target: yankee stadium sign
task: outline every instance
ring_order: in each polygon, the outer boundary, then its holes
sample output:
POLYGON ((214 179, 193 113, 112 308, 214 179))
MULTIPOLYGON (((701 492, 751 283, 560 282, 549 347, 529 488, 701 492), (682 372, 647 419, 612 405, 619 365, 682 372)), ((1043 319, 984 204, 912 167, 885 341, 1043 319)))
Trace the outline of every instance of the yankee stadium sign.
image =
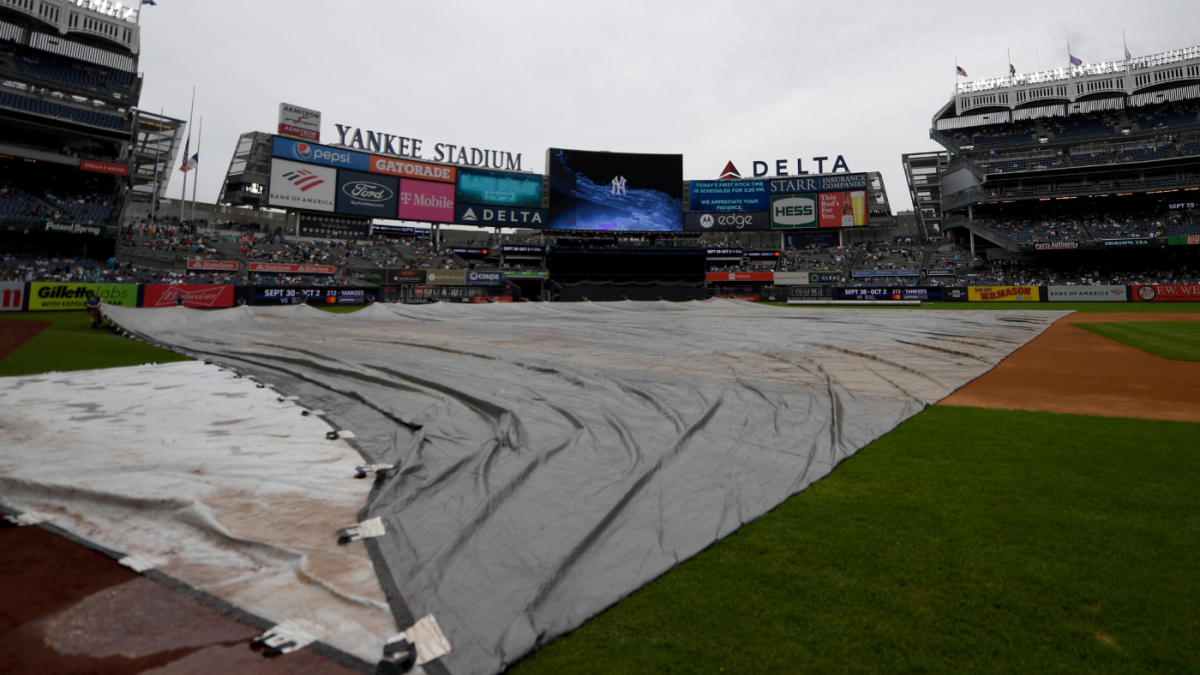
POLYGON ((404 157, 478 167, 483 167, 513 171, 522 171, 521 163, 522 155, 503 151, 477 148, 445 143, 435 143, 432 149, 433 157, 423 157, 424 140, 367 130, 356 127, 335 124, 339 136, 338 145, 370 152, 382 153, 404 157))

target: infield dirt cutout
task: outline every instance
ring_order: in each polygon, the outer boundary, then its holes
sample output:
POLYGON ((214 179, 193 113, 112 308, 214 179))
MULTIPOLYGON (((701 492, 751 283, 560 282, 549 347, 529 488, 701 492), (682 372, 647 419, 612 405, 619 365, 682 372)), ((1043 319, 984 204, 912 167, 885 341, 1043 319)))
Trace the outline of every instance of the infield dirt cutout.
POLYGON ((992 370, 961 388, 939 403, 949 405, 1184 421, 1200 421, 1200 363, 1165 359, 1084 330, 1074 325, 1081 323, 1144 321, 1200 321, 1200 313, 1159 314, 1125 313, 1076 313, 1059 320, 1040 336, 1013 353, 992 370))
POLYGON ((52 322, 16 320, 0 320, 0 359, 5 357, 53 324, 52 322))

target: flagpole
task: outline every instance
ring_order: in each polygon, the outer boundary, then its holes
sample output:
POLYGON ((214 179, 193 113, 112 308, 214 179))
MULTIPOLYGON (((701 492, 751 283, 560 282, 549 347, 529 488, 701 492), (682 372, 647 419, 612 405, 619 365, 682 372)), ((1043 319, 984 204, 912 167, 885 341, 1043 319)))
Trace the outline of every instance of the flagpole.
MULTIPOLYGON (((195 85, 193 91, 191 106, 189 113, 188 124, 188 142, 185 148, 182 168, 186 168, 187 156, 190 146, 190 140, 191 126, 194 109, 195 85)), ((179 220, 183 221, 185 215, 184 210, 186 202, 187 170, 183 170, 183 175, 184 173, 181 196, 179 220)))
POLYGON ((1122 29, 1123 45, 1124 49, 1125 61, 1128 62, 1131 56, 1127 46, 1127 42, 1125 33, 1125 29, 1122 29))
POLYGON ((196 193, 198 185, 198 154, 202 139, 202 130, 203 116, 200 117, 198 129, 198 143, 195 155, 197 158, 197 162, 195 167, 196 175, 193 179, 193 192, 191 216, 191 221, 195 220, 196 197, 196 193))
POLYGON ((160 116, 157 122, 159 129, 159 137, 156 142, 156 154, 154 168, 154 177, 152 193, 152 201, 151 222, 153 223, 156 216, 157 208, 157 196, 160 186, 162 175, 160 167, 160 156, 162 121, 165 106, 160 106, 160 116))

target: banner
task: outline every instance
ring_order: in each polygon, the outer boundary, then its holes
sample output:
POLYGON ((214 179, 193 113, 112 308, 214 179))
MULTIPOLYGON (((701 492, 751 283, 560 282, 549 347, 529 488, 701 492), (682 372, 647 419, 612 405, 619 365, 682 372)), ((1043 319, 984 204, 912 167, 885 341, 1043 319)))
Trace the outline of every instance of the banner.
POLYGON ((771 229, 812 228, 818 227, 816 194, 801 194, 799 195, 773 196, 771 203, 771 229))
POLYGON ((503 273, 505 278, 515 278, 519 279, 526 278, 531 278, 548 279, 550 275, 549 271, 541 270, 507 270, 503 273))
POLYGON ((775 272, 773 282, 777 285, 809 285, 809 272, 775 272))
POLYGON ((466 286, 466 270, 426 270, 426 283, 430 285, 451 285, 466 286))
POLYGON ((843 282, 843 276, 841 272, 809 272, 809 284, 836 284, 843 282))
POLYGON ((1078 242, 1070 241, 1056 241, 1052 242, 1039 242, 1034 244, 1035 250, 1073 250, 1079 247, 1078 242))
POLYGON ((80 310, 85 308, 86 299, 90 292, 96 292, 107 304, 129 307, 137 307, 138 284, 110 284, 43 282, 30 283, 28 306, 29 311, 70 310, 80 310))
POLYGON ((0 312, 18 312, 24 310, 24 303, 26 296, 24 282, 0 282, 0 312))
POLYGON ((742 282, 746 281, 757 282, 772 282, 774 279, 774 272, 709 272, 705 275, 708 282, 742 282))
POLYGON ((254 305, 320 304, 325 305, 363 305, 379 296, 376 288, 308 287, 285 287, 255 286, 253 290, 254 305))
POLYGON ((280 263, 258 263, 252 262, 247 264, 250 272, 267 273, 300 274, 323 275, 331 275, 335 273, 335 267, 323 265, 288 264, 280 263))
POLYGON ((123 176, 128 175, 128 166, 126 165, 97 161, 86 159, 81 159, 79 169, 84 171, 123 176))
POLYGON ((206 271, 221 271, 238 272, 239 263, 235 261, 192 260, 187 261, 187 270, 206 271))
POLYGON ((370 155, 363 153, 306 142, 287 139, 276 136, 273 140, 272 152, 273 156, 298 161, 360 171, 368 171, 370 167, 370 155))
POLYGON ((944 291, 949 290, 942 287, 873 287, 869 288, 834 288, 834 298, 846 300, 909 300, 932 301, 942 300, 944 291))
POLYGON ((968 301, 985 301, 989 302, 1004 301, 1008 302, 1017 301, 1040 301, 1039 287, 1035 286, 979 286, 968 288, 968 301))
POLYGON ((277 133, 311 141, 319 141, 320 134, 321 116, 320 112, 280 102, 277 133))
MULTIPOLYGON (((457 168, 453 166, 440 165, 391 157, 372 155, 370 159, 369 168, 370 172, 399 176, 405 178, 417 178, 429 181, 455 183, 457 168)), ((454 195, 454 188, 452 187, 449 194, 452 200, 454 195)))
POLYGON ((1149 246, 1154 244, 1154 238, 1140 237, 1136 238, 1114 239, 1100 240, 1101 246, 1108 247, 1149 246))
POLYGON ((499 270, 488 270, 484 271, 476 270, 470 270, 466 272, 465 282, 467 285, 478 286, 500 286, 504 285, 505 274, 499 270))
POLYGON ((839 191, 864 190, 868 187, 867 173, 840 173, 817 176, 802 176, 773 179, 769 181, 771 194, 815 193, 839 191))
POLYGON ((301 213, 298 218, 299 236, 316 237, 334 239, 365 239, 370 236, 371 228, 371 220, 361 218, 337 216, 329 216, 301 213))
POLYGON ((497 227, 528 228, 545 228, 547 220, 547 211, 539 208, 529 208, 494 206, 485 206, 473 204, 457 204, 455 211, 454 222, 464 224, 497 227))
POLYGON ((386 271, 385 279, 386 283, 395 284, 426 284, 426 270, 422 269, 393 269, 386 271))
POLYGON ((1200 284, 1158 284, 1156 285, 1134 285, 1132 293, 1132 301, 1200 301, 1200 284))
POLYGON ((956 276, 955 268, 929 268, 925 270, 926 277, 952 277, 956 276))
POLYGON ((1051 302, 1067 301, 1078 302, 1125 302, 1130 298, 1125 285, 1091 285, 1089 286, 1046 286, 1047 300, 1051 302))
POLYGON ((454 222, 455 216, 454 200, 455 188, 453 184, 438 183, 402 178, 400 184, 398 218, 402 220, 410 220, 426 222, 454 222))
POLYGON ((271 164, 271 177, 268 192, 268 202, 270 206, 328 212, 334 211, 337 179, 337 171, 333 169, 279 159, 272 159, 271 164))
POLYGON ((162 307, 172 307, 177 305, 177 298, 183 298, 185 307, 200 308, 226 308, 234 306, 234 285, 174 285, 146 284, 144 289, 142 306, 147 308, 162 307))
MULTIPOLYGON (((394 177, 344 170, 338 172, 338 185, 336 201, 336 211, 340 214, 352 214, 382 218, 393 218, 397 211, 398 179, 394 177)), ((369 228, 369 222, 360 221, 366 226, 363 233, 369 228)), ((301 236, 306 236, 301 229, 301 236)))
POLYGON ((1168 238, 1169 245, 1200 245, 1200 235, 1182 235, 1178 236, 1172 236, 1168 238))
POLYGON ((853 278, 859 278, 903 277, 916 277, 920 276, 920 269, 894 269, 896 270, 883 269, 879 270, 856 270, 851 272, 853 278))
POLYGON ((39 224, 37 230, 43 232, 95 236, 105 236, 107 229, 105 225, 72 223, 68 222, 52 221, 44 221, 39 224))
POLYGON ((456 202, 473 204, 531 209, 542 209, 542 198, 543 176, 539 174, 532 174, 464 168, 458 170, 456 192, 456 202))
POLYGON ((762 231, 771 229, 769 212, 765 211, 758 212, 738 212, 704 213, 689 212, 684 214, 684 231, 762 231))
POLYGON ((866 197, 864 190, 853 192, 828 192, 817 194, 818 222, 820 228, 865 226, 867 222, 866 197))
POLYGON ((750 180, 718 181, 689 181, 689 203, 691 212, 764 212, 769 208, 770 196, 768 180, 750 180))

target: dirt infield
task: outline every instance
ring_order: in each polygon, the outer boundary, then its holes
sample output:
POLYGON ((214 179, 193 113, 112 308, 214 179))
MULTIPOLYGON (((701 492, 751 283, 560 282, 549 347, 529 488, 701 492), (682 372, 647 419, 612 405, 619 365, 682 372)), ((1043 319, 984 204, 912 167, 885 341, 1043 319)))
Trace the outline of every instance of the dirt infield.
POLYGON ((53 324, 52 322, 16 320, 0 320, 0 359, 2 359, 53 324))
POLYGON ((1077 323, 1144 321, 1200 321, 1200 313, 1167 314, 1096 313, 1070 315, 1054 324, 1041 336, 1015 352, 993 369, 941 401, 941 405, 951 405, 1184 421, 1200 421, 1200 363, 1164 359, 1076 327, 1077 323))
POLYGON ((0 669, 7 675, 89 674, 96 675, 198 675, 208 673, 268 675, 283 674, 352 675, 356 672, 305 649, 268 660, 249 648, 248 642, 262 631, 123 567, 110 558, 37 527, 0 527, 0 669))

